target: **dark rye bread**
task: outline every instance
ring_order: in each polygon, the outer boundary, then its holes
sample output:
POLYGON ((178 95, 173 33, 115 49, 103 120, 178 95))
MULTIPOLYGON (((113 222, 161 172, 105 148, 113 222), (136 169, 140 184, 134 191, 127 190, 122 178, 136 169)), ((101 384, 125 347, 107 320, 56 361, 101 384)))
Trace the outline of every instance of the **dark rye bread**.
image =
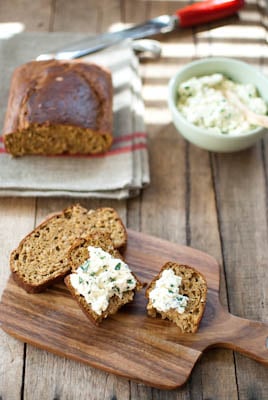
MULTIPOLYGON (((115 313, 124 305, 132 301, 136 291, 142 290, 140 289, 144 286, 132 272, 133 277, 135 277, 137 284, 135 289, 126 291, 121 298, 115 295, 110 298, 108 308, 99 315, 94 311, 84 298, 71 284, 70 275, 66 276, 64 280, 73 297, 77 302, 81 309, 87 317, 94 325, 98 325, 102 320, 115 313)), ((84 238, 77 239, 76 241, 70 249, 68 253, 69 263, 70 263, 72 272, 75 272, 90 256, 88 249, 88 246, 98 247, 114 256, 112 257, 123 259, 122 255, 114 248, 112 242, 107 235, 94 234, 84 238)))
POLYGON ((154 317, 160 315, 163 319, 167 319, 173 322, 180 328, 183 333, 195 333, 198 329, 205 308, 207 293, 207 284, 203 275, 193 268, 189 266, 171 262, 167 262, 162 268, 159 274, 155 277, 146 290, 146 296, 148 299, 147 311, 149 316, 154 317), (180 314, 175 309, 170 309, 167 311, 160 311, 155 308, 149 298, 149 293, 154 289, 156 282, 161 276, 163 271, 168 269, 172 269, 176 275, 181 277, 182 279, 181 285, 179 290, 179 294, 186 295, 189 299, 184 313, 180 314))
POLYGON ((98 232, 108 232, 109 235, 115 248, 120 248, 126 246, 127 236, 125 228, 121 220, 115 210, 111 208, 102 208, 94 210, 88 210, 78 205, 74 205, 47 219, 38 226, 20 242, 19 246, 11 253, 10 260, 10 267, 14 280, 29 293, 37 293, 43 291, 49 286, 61 280, 64 276, 70 272, 70 267, 67 256, 69 248, 77 238, 87 236, 91 233, 98 232))
POLYGON ((106 152, 111 146, 113 137, 112 132, 113 117, 112 106, 112 79, 109 71, 95 64, 76 61, 66 61, 50 60, 48 61, 35 61, 29 62, 16 68, 13 74, 3 132, 3 137, 6 150, 14 156, 21 156, 27 154, 38 154, 49 155, 66 153, 71 154, 93 154, 106 152))
POLYGON ((113 256, 113 257, 123 259, 122 255, 114 246, 113 242, 109 233, 105 232, 101 233, 94 233, 85 237, 77 238, 69 249, 67 254, 71 272, 75 272, 77 268, 83 264, 89 257, 88 247, 91 246, 95 247, 99 247, 113 256))

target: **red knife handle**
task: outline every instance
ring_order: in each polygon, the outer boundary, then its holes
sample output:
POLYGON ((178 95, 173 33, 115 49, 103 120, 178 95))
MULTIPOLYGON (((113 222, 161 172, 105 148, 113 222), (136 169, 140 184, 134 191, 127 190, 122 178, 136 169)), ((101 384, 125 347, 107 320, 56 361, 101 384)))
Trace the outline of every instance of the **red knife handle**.
POLYGON ((233 15, 242 7, 244 6, 244 0, 206 0, 206 1, 195 3, 185 7, 176 11, 176 14, 179 19, 179 27, 188 27, 195 26, 201 24, 210 22, 233 15))

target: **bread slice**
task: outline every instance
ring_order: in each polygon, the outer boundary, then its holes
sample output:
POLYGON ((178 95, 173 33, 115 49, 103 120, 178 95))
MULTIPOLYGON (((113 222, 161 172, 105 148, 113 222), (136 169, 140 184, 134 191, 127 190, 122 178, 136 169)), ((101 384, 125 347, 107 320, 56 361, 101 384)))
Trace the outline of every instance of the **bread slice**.
POLYGON ((18 247, 11 253, 10 260, 10 267, 14 280, 29 293, 37 293, 43 291, 49 286, 57 282, 70 272, 70 267, 67 255, 69 249, 77 237, 84 237, 94 232, 108 232, 114 247, 120 248, 126 245, 127 237, 126 231, 124 226, 116 211, 111 208, 102 208, 94 210, 88 210, 78 205, 73 205, 47 219, 37 227, 21 241, 18 247))
POLYGON ((67 255, 70 268, 70 272, 75 272, 89 257, 89 253, 88 248, 89 246, 98 247, 102 249, 112 255, 113 257, 123 259, 122 255, 114 246, 113 242, 109 233, 107 232, 100 233, 96 232, 96 233, 91 234, 86 237, 77 238, 69 249, 67 255))
POLYGON ((146 297, 149 299, 147 307, 148 315, 152 317, 159 315, 164 319, 168 319, 176 324, 180 328, 183 333, 194 333, 198 330, 199 324, 203 315, 205 307, 207 294, 207 284, 203 275, 190 266, 180 264, 172 262, 167 262, 162 268, 159 274, 152 281, 146 291, 146 297), (177 277, 181 277, 181 283, 179 283, 177 277))
MULTIPOLYGON (((123 269, 124 262, 121 255, 117 250, 113 248, 112 242, 107 235, 94 234, 84 238, 78 239, 74 244, 69 251, 69 261, 73 273, 65 277, 64 281, 66 285, 82 310, 93 324, 98 325, 102 320, 115 313, 124 305, 132 301, 136 291, 140 290, 143 285, 133 273, 128 269, 127 275, 124 278, 125 289, 121 293, 116 291, 116 287, 118 283, 116 279, 123 269), (94 248, 97 253, 101 249, 112 256, 113 261, 113 265, 106 264, 106 260, 103 260, 103 266, 98 267, 94 262, 95 258, 91 252, 94 248), (75 287, 75 282, 84 284, 86 280, 90 280, 92 286, 87 285, 84 291, 90 294, 94 293, 94 297, 86 299, 79 287, 75 287), (100 310, 96 310, 96 304, 102 296, 105 296, 104 306, 100 310), (128 290, 128 281, 132 285, 128 290), (88 264, 88 260, 91 260, 91 264, 88 264), (75 281, 71 280, 75 277, 75 281), (105 290, 109 288, 109 292, 105 290)), ((103 257, 103 253, 97 256, 97 264, 103 257)))

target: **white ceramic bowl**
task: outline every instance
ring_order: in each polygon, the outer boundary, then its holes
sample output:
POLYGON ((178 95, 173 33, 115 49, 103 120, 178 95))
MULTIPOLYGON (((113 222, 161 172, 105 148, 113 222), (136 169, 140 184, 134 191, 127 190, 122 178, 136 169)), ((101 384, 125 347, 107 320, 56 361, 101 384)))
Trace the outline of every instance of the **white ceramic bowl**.
POLYGON ((176 75, 170 80, 168 91, 168 103, 172 116, 174 124, 179 132, 183 136, 192 143, 206 150, 218 152, 232 152, 241 150, 251 146, 265 134, 266 128, 259 127, 246 133, 236 134, 231 133, 223 134, 212 133, 206 129, 201 128, 189 123, 176 107, 177 89, 180 83, 194 76, 210 75, 217 72, 225 75, 237 82, 244 83, 251 83, 255 85, 258 90, 261 97, 268 103, 268 79, 255 68, 244 62, 230 58, 212 57, 189 63, 178 71, 176 75))

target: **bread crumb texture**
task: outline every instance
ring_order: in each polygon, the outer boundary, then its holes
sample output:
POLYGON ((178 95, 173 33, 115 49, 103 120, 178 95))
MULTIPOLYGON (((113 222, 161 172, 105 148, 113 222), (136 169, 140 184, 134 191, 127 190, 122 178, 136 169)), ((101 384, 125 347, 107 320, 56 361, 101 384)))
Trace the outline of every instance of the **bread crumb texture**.
MULTIPOLYGON (((71 274, 65 277, 64 281, 76 301, 84 313, 94 325, 98 325, 99 323, 110 315, 115 314, 124 305, 132 301, 136 291, 139 291, 143 285, 135 275, 130 271, 130 276, 136 280, 136 284, 133 289, 124 291, 121 296, 117 295, 112 295, 108 300, 107 308, 100 313, 94 311, 91 304, 87 302, 85 298, 72 284, 71 274)), ((87 260, 90 260, 90 253, 88 248, 91 246, 101 249, 108 253, 115 259, 123 260, 122 255, 113 247, 113 243, 107 235, 94 234, 82 239, 78 239, 71 248, 68 255, 70 264, 72 268, 72 272, 75 273, 79 267, 83 266, 87 260)), ((116 267, 115 270, 115 275, 111 279, 116 283, 116 267)), ((90 269, 86 271, 90 277, 91 272, 92 273, 90 269)))
POLYGON ((88 210, 77 204, 66 209, 62 212, 53 216, 42 223, 21 241, 17 249, 12 252, 10 258, 10 266, 14 280, 27 291, 34 293, 42 291, 47 287, 63 278, 71 269, 68 259, 68 250, 76 239, 85 237, 92 233, 106 233, 109 237, 114 248, 119 248, 126 245, 127 237, 125 228, 121 220, 115 210, 111 208, 102 208, 94 210, 88 210))
POLYGON ((167 262, 162 268, 159 274, 155 277, 146 290, 146 296, 148 299, 147 309, 148 315, 155 318, 160 315, 164 319, 168 319, 177 325, 183 333, 195 333, 198 329, 205 307, 207 295, 207 284, 204 276, 192 267, 172 262, 167 262), (180 313, 175 309, 171 308, 165 311, 160 311, 154 307, 153 302, 150 298, 150 293, 155 287, 157 281, 161 278, 163 271, 167 270, 171 269, 177 276, 181 277, 181 284, 179 288, 179 294, 188 298, 184 312, 180 313))

